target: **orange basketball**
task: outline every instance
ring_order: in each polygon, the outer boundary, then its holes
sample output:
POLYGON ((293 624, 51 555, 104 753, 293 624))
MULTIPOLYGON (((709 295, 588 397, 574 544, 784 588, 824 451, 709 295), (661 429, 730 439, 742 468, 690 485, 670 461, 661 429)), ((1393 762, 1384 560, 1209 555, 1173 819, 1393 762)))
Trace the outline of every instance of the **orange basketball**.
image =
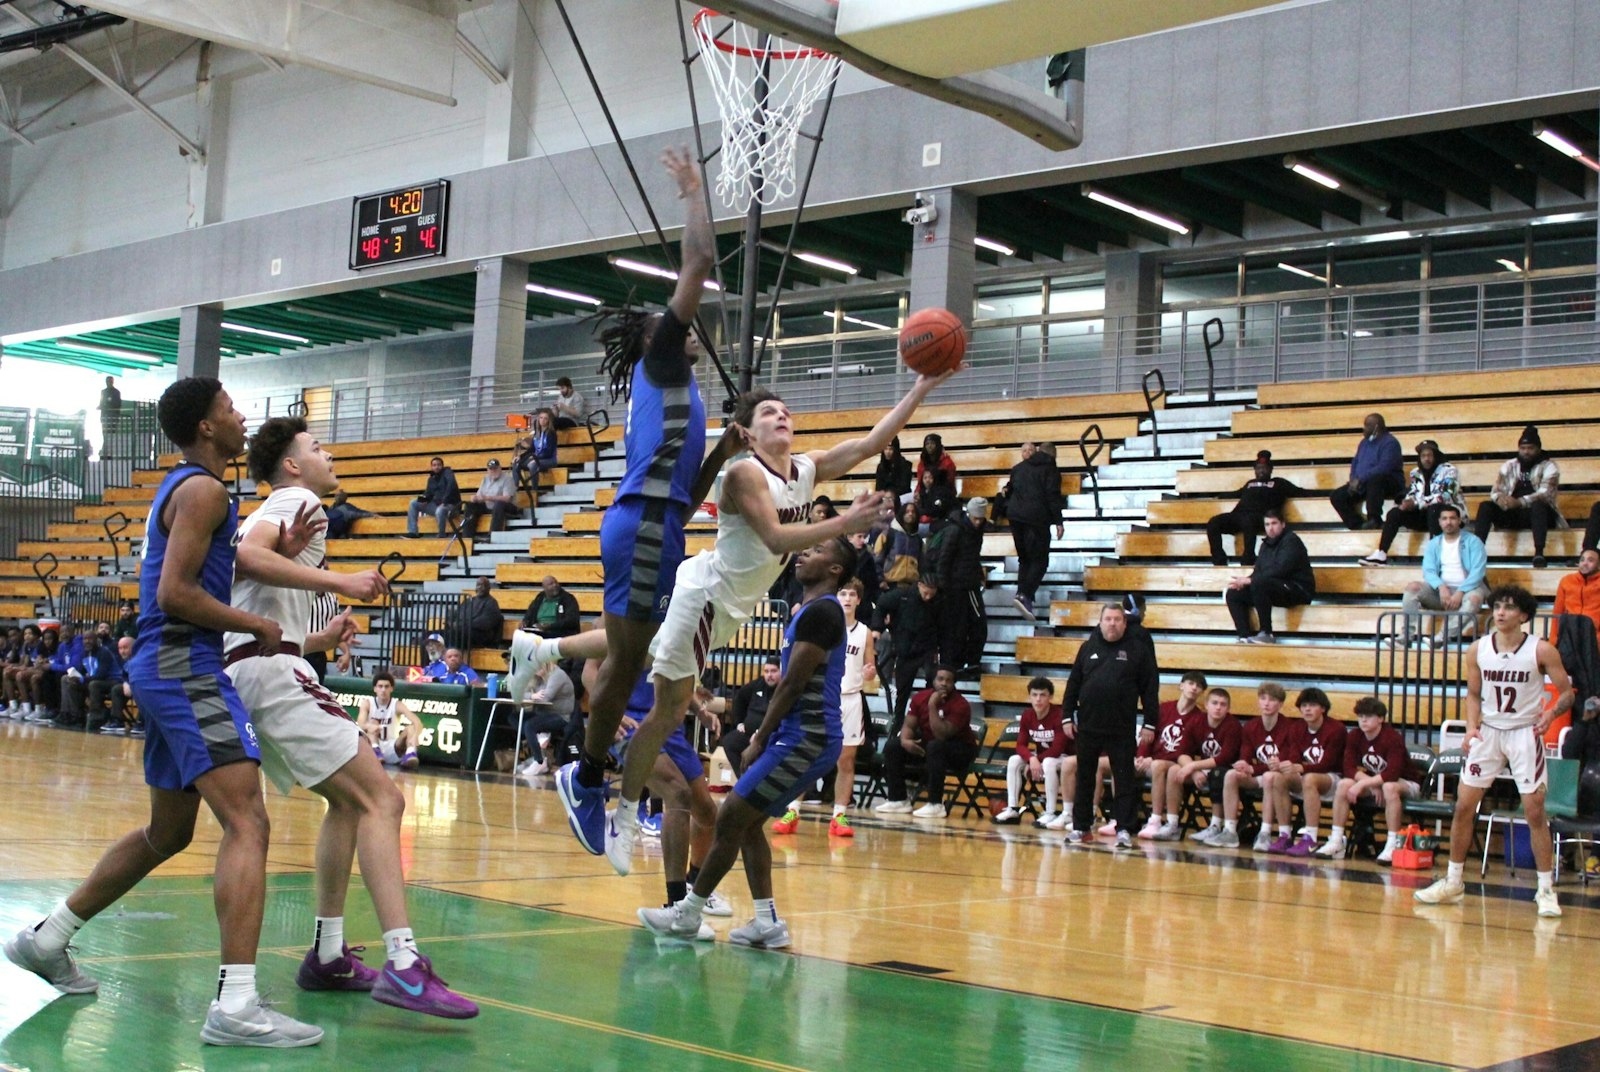
POLYGON ((966 333, 964 325, 954 313, 942 308, 926 308, 911 314, 899 334, 899 347, 902 358, 911 370, 920 374, 934 376, 942 374, 958 366, 966 351, 966 333))

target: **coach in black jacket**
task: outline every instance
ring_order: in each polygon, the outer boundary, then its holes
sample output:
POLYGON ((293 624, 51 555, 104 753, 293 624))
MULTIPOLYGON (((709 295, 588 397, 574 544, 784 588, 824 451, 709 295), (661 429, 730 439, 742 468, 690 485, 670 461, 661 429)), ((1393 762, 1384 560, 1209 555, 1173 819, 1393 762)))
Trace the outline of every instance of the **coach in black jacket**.
POLYGON ((1315 597, 1315 577, 1307 550, 1298 535, 1289 530, 1278 510, 1268 510, 1264 517, 1265 538, 1262 542, 1252 574, 1230 578, 1225 595, 1225 602, 1232 616, 1239 641, 1243 643, 1276 643, 1272 622, 1273 606, 1289 607, 1307 604, 1315 597), (1250 614, 1253 607, 1260 627, 1252 629, 1250 614))
POLYGON ((1136 743, 1153 739, 1159 719, 1159 670, 1151 647, 1127 634, 1127 620, 1122 606, 1109 603, 1102 608, 1098 629, 1079 649, 1061 705, 1066 732, 1076 740, 1077 774, 1072 823, 1066 839, 1074 843, 1092 838, 1093 800, 1101 754, 1109 756, 1115 791, 1113 812, 1117 825, 1117 846, 1130 847, 1141 790, 1134 768, 1136 743), (1142 704, 1144 721, 1137 740, 1133 732, 1136 713, 1142 704))

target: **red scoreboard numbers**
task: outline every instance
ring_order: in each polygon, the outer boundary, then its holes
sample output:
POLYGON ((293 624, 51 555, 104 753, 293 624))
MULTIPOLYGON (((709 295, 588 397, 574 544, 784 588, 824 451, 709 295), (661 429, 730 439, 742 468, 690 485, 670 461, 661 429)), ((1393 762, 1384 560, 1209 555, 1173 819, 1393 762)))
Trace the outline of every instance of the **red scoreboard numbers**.
POLYGON ((356 270, 398 262, 444 255, 448 208, 449 182, 441 179, 435 182, 354 198, 349 268, 356 270))

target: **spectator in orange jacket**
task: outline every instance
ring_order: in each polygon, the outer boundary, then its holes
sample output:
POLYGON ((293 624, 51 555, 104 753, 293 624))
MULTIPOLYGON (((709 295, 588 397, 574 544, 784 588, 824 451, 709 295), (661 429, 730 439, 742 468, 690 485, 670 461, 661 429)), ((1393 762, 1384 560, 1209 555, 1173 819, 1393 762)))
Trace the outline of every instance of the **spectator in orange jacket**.
MULTIPOLYGON (((1559 582, 1556 593, 1553 613, 1558 616, 1562 614, 1582 614, 1591 617, 1600 633, 1600 551, 1591 548, 1583 551, 1579 557, 1577 572, 1567 575, 1559 582)), ((1552 644, 1557 640, 1557 631, 1553 629, 1551 637, 1552 644)))

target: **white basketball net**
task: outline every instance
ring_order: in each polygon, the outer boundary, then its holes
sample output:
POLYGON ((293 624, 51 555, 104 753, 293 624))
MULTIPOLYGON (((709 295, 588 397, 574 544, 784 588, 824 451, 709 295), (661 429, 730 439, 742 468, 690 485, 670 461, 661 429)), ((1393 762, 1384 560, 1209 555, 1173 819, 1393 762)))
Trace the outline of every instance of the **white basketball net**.
POLYGON ((765 30, 736 22, 707 8, 697 13, 692 24, 701 44, 700 55, 716 96, 722 120, 717 193, 728 207, 742 211, 755 199, 766 207, 795 193, 795 162, 799 129, 816 102, 833 84, 841 65, 837 56, 770 37, 765 30), (764 105, 758 90, 764 65, 766 69, 766 92, 764 105))

